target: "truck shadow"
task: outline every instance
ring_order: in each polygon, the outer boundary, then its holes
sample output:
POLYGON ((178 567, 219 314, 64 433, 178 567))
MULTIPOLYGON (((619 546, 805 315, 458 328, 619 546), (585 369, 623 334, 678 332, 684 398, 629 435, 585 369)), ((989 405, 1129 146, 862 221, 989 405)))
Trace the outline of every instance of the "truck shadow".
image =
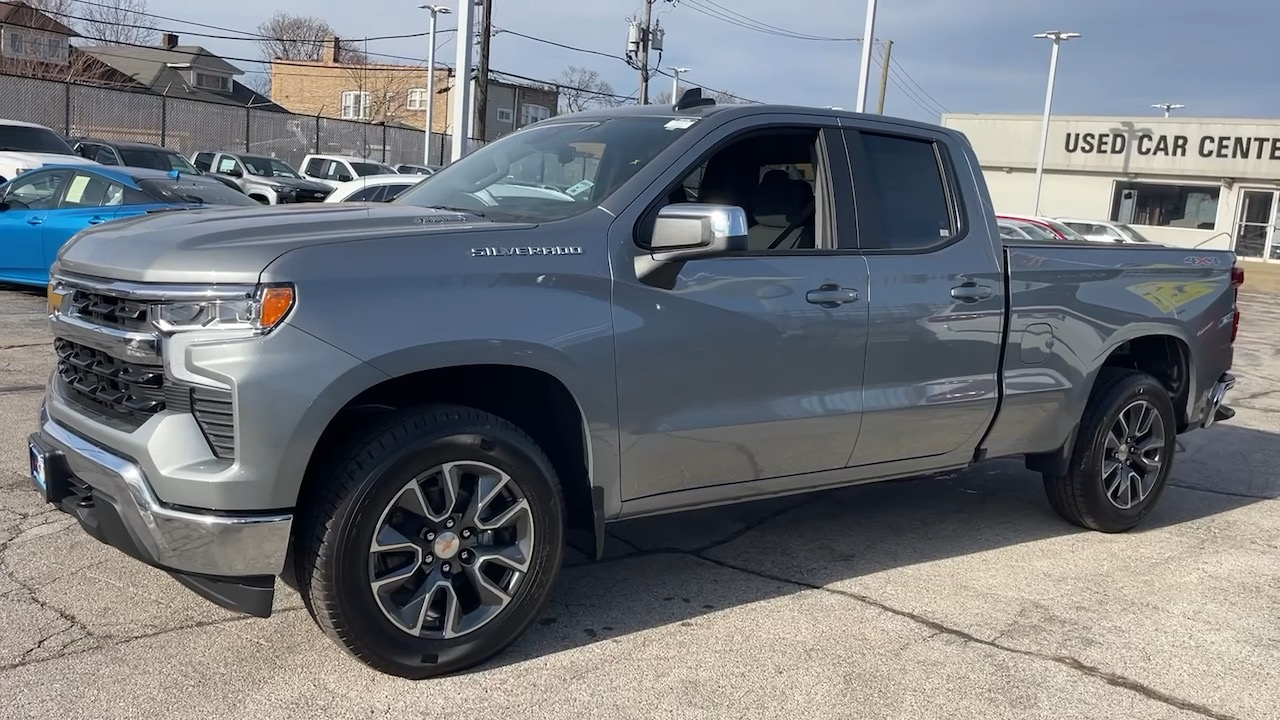
MULTIPOLYGON (((1081 542, 1096 545, 1099 578, 1115 570, 1103 561, 1124 541, 1150 546, 1134 536, 1160 532, 1280 496, 1280 476, 1268 471, 1280 460, 1280 435, 1225 424, 1187 436, 1197 442, 1176 460, 1172 485, 1143 525, 1126 535, 1099 535, 1061 521, 1048 506, 1039 475, 1026 471, 1018 460, 992 461, 960 473, 853 487, 806 495, 632 521, 609 526, 609 549, 603 562, 590 563, 579 552, 569 551, 559 588, 549 605, 525 636, 508 652, 478 670, 506 665, 669 625, 696 626, 704 616, 730 608, 769 601, 833 585, 855 595, 887 582, 884 577, 862 584, 877 573, 1000 550, 1009 552, 989 560, 991 567, 1006 566, 1000 573, 1036 585, 1038 573, 1052 573, 1066 541, 1071 546, 1074 572, 1088 571, 1089 553, 1080 554, 1081 542), (1016 548, 1037 542, 1044 548, 1016 548), (1253 477, 1237 476, 1256 470, 1253 477)), ((974 565, 956 565, 957 580, 974 572, 974 565)), ((914 574, 893 579, 895 585, 910 581, 914 574)), ((931 592, 926 578, 919 592, 931 592)))

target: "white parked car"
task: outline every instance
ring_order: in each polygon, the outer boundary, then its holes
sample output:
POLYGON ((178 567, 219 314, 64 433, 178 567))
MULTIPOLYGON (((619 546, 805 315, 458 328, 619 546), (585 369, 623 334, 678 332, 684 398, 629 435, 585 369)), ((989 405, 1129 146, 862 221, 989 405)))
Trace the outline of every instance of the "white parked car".
POLYGON ((336 189, 340 184, 363 177, 388 174, 398 174, 390 165, 374 160, 349 156, 318 154, 306 155, 301 165, 301 174, 306 178, 323 183, 336 189))
POLYGON ((23 172, 47 165, 61 164, 74 165, 100 165, 94 161, 78 155, 66 140, 49 128, 41 125, 13 120, 0 119, 0 183, 10 180, 23 172))
POLYGON ((1127 224, 1111 221, 1070 218, 1057 218, 1057 220, 1083 235, 1086 239, 1093 242, 1116 243, 1138 243, 1153 244, 1151 241, 1127 224))
POLYGON ((393 173, 382 175, 370 175, 340 184, 332 191, 324 201, 328 203, 345 202, 388 202, 394 199, 401 193, 430 176, 393 173))

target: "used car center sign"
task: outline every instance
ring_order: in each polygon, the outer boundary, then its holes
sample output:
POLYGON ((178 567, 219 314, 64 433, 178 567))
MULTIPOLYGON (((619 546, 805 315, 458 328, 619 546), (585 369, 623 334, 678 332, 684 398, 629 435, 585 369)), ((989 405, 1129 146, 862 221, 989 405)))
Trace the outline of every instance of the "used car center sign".
POLYGON ((1187 157, 1192 150, 1201 158, 1210 158, 1244 160, 1280 160, 1280 137, 1201 134, 1193 143, 1193 137, 1181 134, 1163 134, 1139 133, 1132 135, 1117 132, 1105 133, 1079 132, 1067 132, 1065 136, 1064 149, 1067 154, 1105 154, 1122 155, 1132 146, 1132 153, 1141 156, 1156 156, 1187 157))
MULTIPOLYGON (((1059 116, 1051 121, 1045 164, 1049 171, 1073 171, 1116 176, 1154 175, 1188 179, 1221 178, 1272 180, 1280 176, 1280 122, 1229 119, 1197 121, 1152 117, 1059 116)), ((944 124, 967 135, 983 167, 989 170, 1034 170, 1039 148, 1041 121, 1040 116, 951 114, 944 117, 944 124)))

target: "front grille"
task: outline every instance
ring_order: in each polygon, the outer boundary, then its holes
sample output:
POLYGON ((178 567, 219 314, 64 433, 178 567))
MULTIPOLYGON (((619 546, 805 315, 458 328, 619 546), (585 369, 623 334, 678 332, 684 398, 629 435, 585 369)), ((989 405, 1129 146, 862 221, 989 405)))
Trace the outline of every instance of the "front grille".
POLYGON ((115 297, 82 289, 74 289, 69 300, 69 314, 87 322, 116 329, 135 331, 153 331, 149 323, 147 303, 115 297))
POLYGON ((118 359, 102 351, 62 338, 55 338, 54 345, 57 356, 57 376, 69 392, 69 397, 79 403, 135 427, 142 425, 145 421, 165 408, 164 374, 161 367, 137 364, 118 359))

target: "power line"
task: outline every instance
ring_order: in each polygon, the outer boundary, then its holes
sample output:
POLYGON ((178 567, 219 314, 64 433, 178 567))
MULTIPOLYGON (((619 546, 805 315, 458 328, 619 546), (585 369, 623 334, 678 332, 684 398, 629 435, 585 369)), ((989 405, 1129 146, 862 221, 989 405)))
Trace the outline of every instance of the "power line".
POLYGON ((862 38, 852 37, 835 37, 814 35, 787 30, 755 20, 747 16, 727 8, 711 0, 676 0, 676 2, 686 2, 691 9, 702 14, 738 27, 773 36, 798 40, 828 42, 860 42, 862 38))
MULTIPOLYGON (((601 51, 579 47, 517 32, 503 28, 494 28, 498 32, 505 33, 528 40, 541 43, 576 52, 594 55, 620 61, 627 62, 624 57, 601 51)), ((685 84, 693 87, 697 87, 712 92, 760 104, 759 101, 749 99, 742 96, 713 88, 709 86, 686 80, 685 84)), ((668 72, 657 68, 654 73, 668 77, 674 77, 668 72)))
POLYGON ((945 106, 921 87, 907 72, 898 61, 896 57, 890 57, 891 69, 895 68, 922 94, 931 102, 939 107, 944 112, 950 112, 945 106))

